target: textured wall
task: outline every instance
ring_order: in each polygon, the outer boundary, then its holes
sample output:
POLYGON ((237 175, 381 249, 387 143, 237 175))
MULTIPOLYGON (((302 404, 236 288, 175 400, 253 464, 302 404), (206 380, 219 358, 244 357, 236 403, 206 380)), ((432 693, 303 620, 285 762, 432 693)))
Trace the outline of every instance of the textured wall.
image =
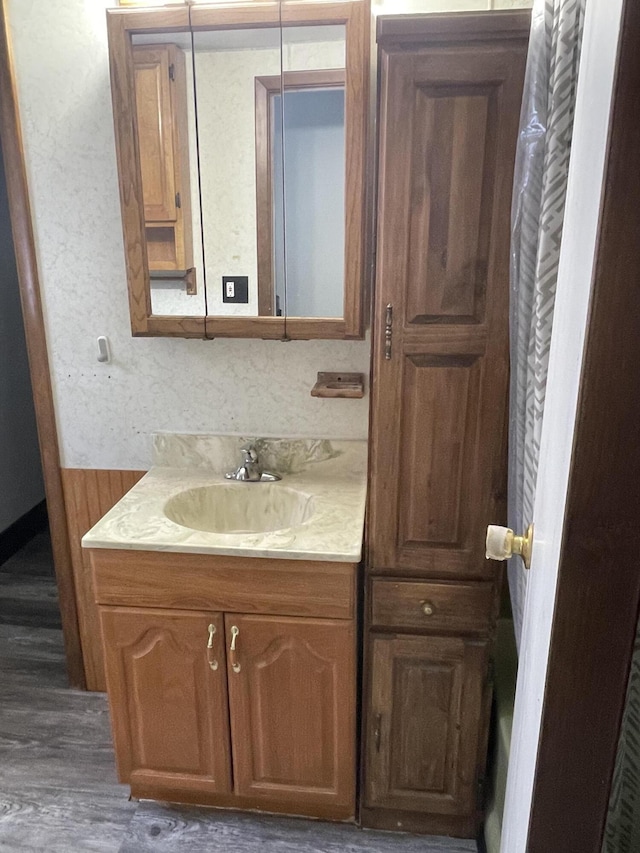
POLYGON ((8 6, 23 126, 63 465, 70 467, 137 469, 150 464, 150 432, 157 430, 184 432, 239 432, 250 434, 363 438, 367 433, 368 400, 318 400, 309 395, 318 370, 369 370, 369 342, 289 342, 226 340, 211 341, 134 338, 130 336, 108 70, 105 13, 110 0, 66 0, 65 4, 41 0, 9 0, 8 6), (103 333, 111 339, 113 363, 105 366, 96 362, 96 337, 103 333))
POLYGON ((0 533, 44 498, 41 467, 23 325, 15 260, 9 216, 4 173, 0 157, 0 533))

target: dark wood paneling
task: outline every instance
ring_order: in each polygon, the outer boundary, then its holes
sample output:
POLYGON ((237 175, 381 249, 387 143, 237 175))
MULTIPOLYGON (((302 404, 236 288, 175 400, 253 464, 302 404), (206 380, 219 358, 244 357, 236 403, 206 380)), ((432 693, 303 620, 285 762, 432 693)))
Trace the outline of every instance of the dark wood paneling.
POLYGON ((640 161, 640 118, 638 113, 640 18, 640 4, 628 1, 624 4, 623 23, 614 95, 603 203, 565 515, 565 522, 528 844, 530 853, 561 850, 565 853, 600 853, 632 652, 637 629, 640 593, 638 508, 640 504, 640 444, 637 437, 640 412, 640 373, 637 356, 640 335, 640 172, 634 165, 640 161))
POLYGON ((428 637, 391 637, 374 636, 371 641, 373 674, 371 679, 367 747, 366 806, 453 816, 472 816, 477 811, 477 758, 484 722, 484 676, 487 659, 487 642, 452 638, 428 637))
POLYGON ((72 687, 83 688, 85 684, 74 580, 63 494, 56 420, 42 307, 30 202, 25 164, 11 44, 8 29, 6 0, 0 7, 0 133, 24 322, 47 505, 64 638, 69 680, 72 687))
POLYGON ((225 614, 227 643, 229 647, 233 625, 237 628, 236 652, 228 655, 229 700, 233 746, 234 786, 237 795, 253 798, 257 803, 279 797, 297 811, 307 806, 322 806, 327 816, 334 810, 335 818, 353 817, 355 812, 355 634, 353 622, 225 614))
POLYGON ((221 614, 191 612, 147 610, 132 608, 101 608, 100 614, 105 646, 105 663, 119 780, 149 786, 172 786, 177 790, 227 793, 231 790, 230 743, 227 706, 227 683, 223 619, 221 614), (217 666, 215 670, 209 665, 208 645, 211 625, 215 628, 212 653, 217 666))
POLYGON ((65 505, 76 594, 76 599, 87 690, 106 691, 101 633, 91 570, 90 554, 81 547, 82 536, 132 488, 146 472, 96 469, 62 469, 62 476, 65 505))
POLYGON ((493 584, 448 583, 399 581, 374 579, 371 583, 371 605, 370 624, 374 627, 404 628, 427 632, 462 633, 488 633, 491 628, 495 605, 495 588, 493 584))

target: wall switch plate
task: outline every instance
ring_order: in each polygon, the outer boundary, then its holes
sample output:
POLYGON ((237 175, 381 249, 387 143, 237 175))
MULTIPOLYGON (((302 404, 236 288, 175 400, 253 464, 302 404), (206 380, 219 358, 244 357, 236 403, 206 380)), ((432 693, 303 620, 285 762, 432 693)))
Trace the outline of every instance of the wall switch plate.
POLYGON ((222 299, 224 303, 248 303, 248 276, 222 276, 222 299))

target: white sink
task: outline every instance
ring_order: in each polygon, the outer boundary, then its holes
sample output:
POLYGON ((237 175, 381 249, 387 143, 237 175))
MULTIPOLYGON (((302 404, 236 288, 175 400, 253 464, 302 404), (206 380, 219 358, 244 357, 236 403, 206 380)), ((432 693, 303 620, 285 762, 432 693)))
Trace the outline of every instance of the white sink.
POLYGON ((278 483, 224 483, 186 490, 170 498, 164 506, 164 513, 168 519, 180 525, 199 531, 230 534, 263 533, 299 526, 310 519, 314 511, 312 495, 285 487, 278 483))

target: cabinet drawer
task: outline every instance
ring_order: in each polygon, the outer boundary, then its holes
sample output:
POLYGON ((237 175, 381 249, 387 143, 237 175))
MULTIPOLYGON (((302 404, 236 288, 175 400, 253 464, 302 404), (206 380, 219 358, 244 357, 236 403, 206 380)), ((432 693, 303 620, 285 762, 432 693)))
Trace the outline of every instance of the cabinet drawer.
POLYGON ((356 564, 278 559, 252 558, 110 549, 92 549, 91 554, 95 599, 98 604, 110 606, 196 610, 351 619, 355 616, 356 564))
POLYGON ((494 592, 492 584, 420 582, 373 580, 371 590, 371 620, 374 627, 410 628, 415 630, 478 633, 486 632, 490 627, 494 592))

